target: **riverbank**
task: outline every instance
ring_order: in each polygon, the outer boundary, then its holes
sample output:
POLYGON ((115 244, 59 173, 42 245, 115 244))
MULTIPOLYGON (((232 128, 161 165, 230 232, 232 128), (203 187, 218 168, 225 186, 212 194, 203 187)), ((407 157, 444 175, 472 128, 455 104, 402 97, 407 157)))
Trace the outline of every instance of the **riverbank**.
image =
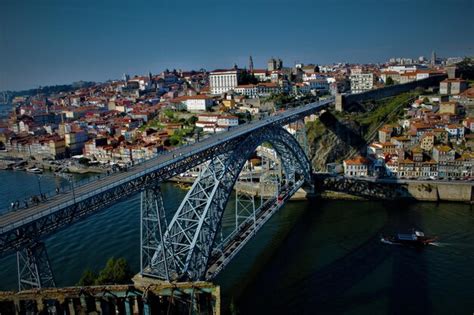
POLYGON ((339 176, 336 177, 316 175, 313 176, 315 188, 316 196, 325 199, 360 200, 394 200, 423 201, 438 202, 442 201, 474 204, 474 183, 463 181, 424 181, 408 180, 399 182, 386 180, 373 180, 354 178, 350 178, 339 176))
POLYGON ((95 174, 102 174, 107 172, 111 170, 111 167, 100 166, 93 166, 83 165, 71 159, 55 160, 46 160, 33 159, 18 157, 9 153, 0 152, 0 170, 10 170, 14 169, 16 165, 21 165, 23 169, 36 167, 44 171, 59 172, 71 173, 80 174, 86 174, 90 173, 95 174))

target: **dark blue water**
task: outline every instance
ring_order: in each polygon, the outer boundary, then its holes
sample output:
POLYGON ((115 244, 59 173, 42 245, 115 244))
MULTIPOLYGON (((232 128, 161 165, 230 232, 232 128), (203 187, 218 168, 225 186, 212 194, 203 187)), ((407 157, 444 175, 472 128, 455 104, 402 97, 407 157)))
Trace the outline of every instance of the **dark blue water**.
MULTIPOLYGON (((275 215, 215 281, 220 284, 226 306, 232 301, 242 314, 458 314, 472 314, 474 307, 474 212, 470 205, 450 203, 437 204, 433 203, 404 204, 395 202, 313 201, 291 202, 275 215), (439 244, 421 250, 383 244, 378 240, 381 233, 394 232, 413 227, 421 228, 428 234, 437 234, 440 238, 439 244)), ((85 268, 100 269, 110 256, 125 257, 135 272, 139 267, 139 200, 136 196, 57 233, 46 240, 46 244, 58 285, 62 286, 75 284, 85 268)), ((35 190, 35 176, 31 174, 5 171, 0 173, 0 200, 9 199, 17 195, 23 195, 25 189, 35 190)), ((16 258, 12 255, 0 259, 0 289, 16 289, 16 258)), ((163 189, 165 205, 169 211, 175 210, 186 192, 171 184, 164 184, 163 189)), ((44 184, 54 187, 56 179, 45 174, 44 184)), ((233 223, 230 212, 224 217, 224 223, 229 229, 233 223)))

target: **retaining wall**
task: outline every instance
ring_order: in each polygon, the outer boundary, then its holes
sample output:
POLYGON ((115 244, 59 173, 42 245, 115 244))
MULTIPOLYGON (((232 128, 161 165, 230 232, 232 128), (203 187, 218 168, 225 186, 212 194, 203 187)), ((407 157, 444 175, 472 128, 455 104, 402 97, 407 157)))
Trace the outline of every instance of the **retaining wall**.
POLYGON ((370 100, 375 100, 389 97, 393 96, 416 89, 418 87, 428 88, 429 87, 438 86, 440 81, 444 80, 448 76, 444 75, 436 75, 431 77, 424 79, 402 84, 398 84, 378 89, 371 90, 366 92, 356 94, 340 95, 336 95, 336 102, 335 106, 337 111, 342 111, 350 107, 351 104, 355 103, 359 103, 370 100))

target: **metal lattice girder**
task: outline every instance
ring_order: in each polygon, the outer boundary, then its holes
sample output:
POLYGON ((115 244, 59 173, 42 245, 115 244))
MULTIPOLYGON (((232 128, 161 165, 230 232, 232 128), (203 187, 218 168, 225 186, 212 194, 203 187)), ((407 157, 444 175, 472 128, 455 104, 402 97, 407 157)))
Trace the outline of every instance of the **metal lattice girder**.
POLYGON ((295 137, 305 153, 309 158, 309 146, 307 136, 305 122, 304 124, 304 119, 293 122, 291 125, 292 127, 295 131, 295 137))
POLYGON ((55 287, 55 282, 44 243, 40 242, 35 242, 17 252, 18 283, 19 291, 38 288, 44 288, 55 287))
POLYGON ((162 198, 161 190, 158 184, 149 187, 141 192, 141 204, 140 208, 141 212, 141 255, 140 259, 141 263, 141 274, 148 275, 156 275, 161 278, 170 279, 170 269, 173 269, 173 254, 163 241, 163 235, 164 231, 167 226, 165 211, 162 198), (162 246, 163 250, 159 250, 162 246))
POLYGON ((247 218, 252 217, 255 222, 255 195, 247 193, 241 191, 237 191, 235 201, 235 228, 238 229, 241 222, 246 220, 247 218))
MULTIPOLYGON (((213 159, 202 171, 176 212, 164 235, 164 243, 171 246, 174 256, 176 279, 183 280, 199 280, 204 278, 208 262, 218 230, 219 230, 224 209, 236 180, 246 161, 251 157, 257 146, 264 142, 270 142, 281 158, 284 170, 289 177, 296 174, 310 183, 311 166, 307 157, 295 139, 286 131, 278 126, 270 126, 248 135, 235 150, 226 154, 213 159)), ((160 257, 159 252, 155 256, 160 257)))

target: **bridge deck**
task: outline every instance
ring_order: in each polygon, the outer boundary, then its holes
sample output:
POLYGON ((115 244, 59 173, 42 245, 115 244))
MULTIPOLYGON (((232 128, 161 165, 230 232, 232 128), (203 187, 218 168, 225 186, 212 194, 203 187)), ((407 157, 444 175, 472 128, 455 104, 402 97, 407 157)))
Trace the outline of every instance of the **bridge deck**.
MULTIPOLYGON (((302 118, 326 107, 333 102, 333 98, 290 109, 282 113, 236 127, 223 134, 218 134, 191 145, 181 147, 129 168, 127 172, 114 173, 102 179, 76 187, 72 191, 61 193, 46 201, 28 208, 5 213, 0 216, 0 236, 45 217, 64 210, 76 204, 92 198, 104 192, 160 170, 164 170, 184 161, 191 168, 202 162, 202 158, 193 160, 195 156, 231 142, 237 142, 241 137, 261 128, 272 125, 284 125, 302 118)), ((170 173, 160 177, 161 181, 177 174, 170 173)), ((0 244, 0 252, 4 251, 3 244, 0 244)), ((112 199, 109 205, 117 201, 112 199)), ((133 190, 130 194, 137 192, 133 190)))
POLYGON ((231 233, 231 239, 223 244, 221 251, 212 256, 209 263, 209 267, 206 274, 206 279, 211 280, 221 271, 225 268, 235 255, 237 255, 240 251, 270 218, 283 206, 284 202, 290 199, 302 185, 304 181, 300 181, 288 191, 285 187, 279 195, 283 198, 280 201, 274 197, 262 204, 262 208, 256 214, 255 225, 251 218, 242 223, 237 232, 236 230, 233 236, 231 233))

